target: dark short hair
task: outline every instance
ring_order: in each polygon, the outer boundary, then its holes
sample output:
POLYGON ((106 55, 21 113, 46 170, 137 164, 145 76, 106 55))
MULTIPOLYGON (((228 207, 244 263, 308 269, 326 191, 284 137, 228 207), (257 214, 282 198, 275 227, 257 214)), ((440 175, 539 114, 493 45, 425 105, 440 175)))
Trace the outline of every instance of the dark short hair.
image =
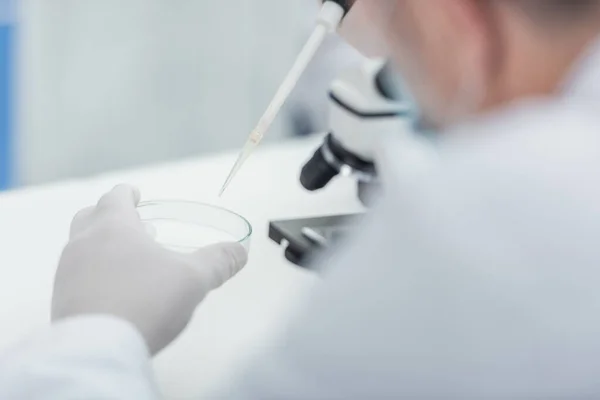
POLYGON ((600 7, 600 0, 508 0, 514 2, 535 19, 542 21, 577 21, 599 15, 600 7))

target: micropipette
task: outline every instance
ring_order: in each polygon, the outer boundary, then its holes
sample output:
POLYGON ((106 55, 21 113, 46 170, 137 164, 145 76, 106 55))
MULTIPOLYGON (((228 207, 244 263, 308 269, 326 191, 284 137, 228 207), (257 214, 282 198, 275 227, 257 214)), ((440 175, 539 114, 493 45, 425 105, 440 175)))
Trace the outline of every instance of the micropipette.
POLYGON ((308 41, 300 53, 291 69, 276 93, 272 101, 254 129, 251 133, 232 169, 219 193, 221 197, 253 151, 260 143, 293 90, 304 72, 312 60, 328 34, 336 30, 353 2, 349 0, 328 0, 323 4, 317 20, 317 25, 314 30, 308 41))

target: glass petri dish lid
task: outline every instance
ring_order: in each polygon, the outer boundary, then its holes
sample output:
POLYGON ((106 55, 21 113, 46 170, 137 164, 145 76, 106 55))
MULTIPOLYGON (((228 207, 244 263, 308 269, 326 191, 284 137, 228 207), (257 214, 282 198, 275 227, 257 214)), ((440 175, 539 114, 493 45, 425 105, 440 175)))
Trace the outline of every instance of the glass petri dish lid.
POLYGON ((191 253, 205 246, 225 242, 239 242, 248 252, 250 247, 250 241, 252 234, 252 226, 245 218, 234 212, 218 206, 202 203, 177 200, 159 200, 140 203, 137 210, 149 233, 153 236, 158 243, 171 250, 183 253, 191 253))

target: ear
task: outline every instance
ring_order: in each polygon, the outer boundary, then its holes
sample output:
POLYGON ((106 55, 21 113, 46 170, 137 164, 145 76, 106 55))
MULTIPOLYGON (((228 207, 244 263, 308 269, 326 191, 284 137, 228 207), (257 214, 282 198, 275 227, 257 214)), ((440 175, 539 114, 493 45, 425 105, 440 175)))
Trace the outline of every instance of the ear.
POLYGON ((455 31, 459 37, 461 43, 459 56, 463 58, 470 64, 475 63, 481 67, 478 70, 482 73, 482 76, 471 78, 487 80, 490 79, 492 74, 496 71, 501 60, 501 53, 498 26, 491 2, 479 0, 454 0, 443 2, 447 12, 455 24, 455 31))
POLYGON ((467 51, 483 51, 489 46, 493 25, 493 14, 487 1, 475 0, 454 0, 450 1, 444 1, 444 7, 455 23, 456 32, 461 36, 462 43, 464 44, 463 48, 467 51))

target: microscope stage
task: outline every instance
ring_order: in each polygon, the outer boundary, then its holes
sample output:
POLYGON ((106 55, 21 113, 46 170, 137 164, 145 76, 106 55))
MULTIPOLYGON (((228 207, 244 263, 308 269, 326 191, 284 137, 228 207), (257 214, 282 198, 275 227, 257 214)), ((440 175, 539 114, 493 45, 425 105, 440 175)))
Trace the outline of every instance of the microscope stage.
POLYGON ((285 256, 287 260, 299 266, 310 269, 312 260, 323 251, 336 244, 339 240, 344 238, 356 223, 357 218, 361 216, 359 213, 352 215, 342 215, 303 219, 298 219, 270 222, 269 235, 270 239, 285 247, 285 256))

